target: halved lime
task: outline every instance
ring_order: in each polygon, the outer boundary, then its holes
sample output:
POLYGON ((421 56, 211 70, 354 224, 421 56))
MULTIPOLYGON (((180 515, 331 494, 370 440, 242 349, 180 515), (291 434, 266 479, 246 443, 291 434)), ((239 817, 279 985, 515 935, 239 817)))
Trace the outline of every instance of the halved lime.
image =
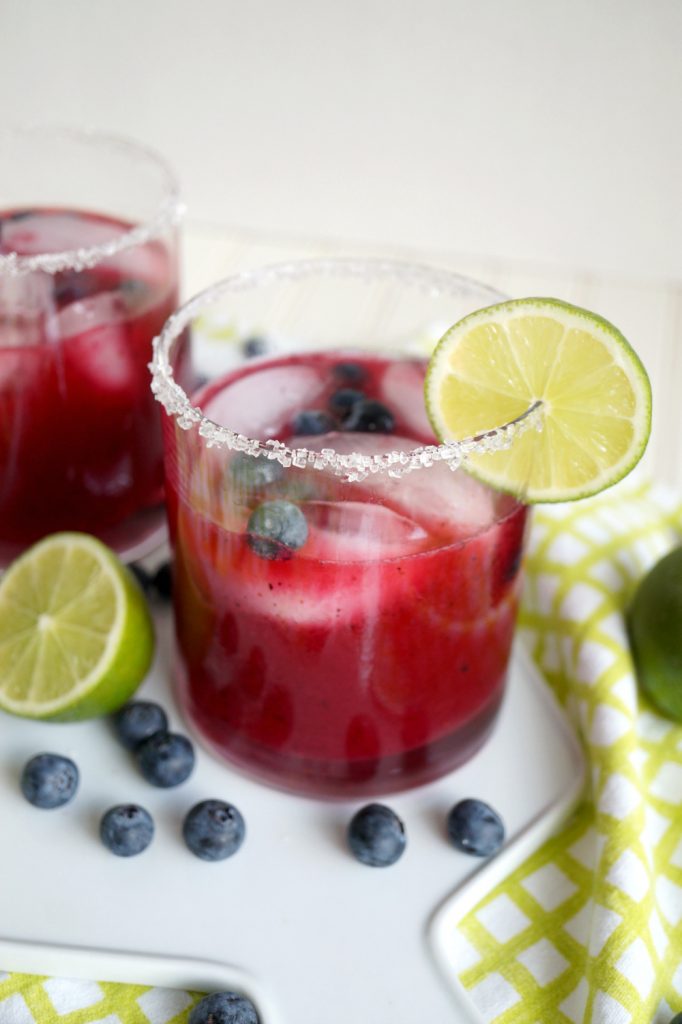
POLYGON ((37 543, 15 561, 0 580, 0 709, 25 717, 65 721, 92 717, 112 712, 130 697, 147 673, 154 651, 154 634, 150 614, 140 587, 110 549, 88 534, 58 532, 37 543))
POLYGON ((536 402, 541 402, 541 431, 529 430, 516 437, 508 450, 472 453, 466 465, 483 481, 533 503, 572 500, 594 494, 617 482, 629 472, 643 455, 651 428, 651 390, 648 376, 638 356, 618 329, 598 315, 556 299, 530 298, 510 301, 482 309, 462 319, 444 335, 430 359, 425 386, 426 408, 434 430, 442 441, 461 440, 488 432, 518 418, 536 402))

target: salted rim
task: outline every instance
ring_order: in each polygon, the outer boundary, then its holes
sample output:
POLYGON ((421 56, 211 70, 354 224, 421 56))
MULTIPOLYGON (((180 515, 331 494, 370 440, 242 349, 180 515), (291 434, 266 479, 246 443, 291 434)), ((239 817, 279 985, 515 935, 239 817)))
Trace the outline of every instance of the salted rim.
POLYGON ((17 276, 38 271, 54 274, 67 269, 80 270, 91 267, 126 250, 148 242, 179 222, 184 213, 184 205, 179 198, 179 187, 175 176, 167 162, 152 148, 133 140, 92 130, 75 129, 62 126, 49 126, 32 125, 0 128, 0 136, 4 137, 37 135, 70 138, 79 143, 108 147, 110 150, 130 154, 154 164, 161 173, 162 197, 154 214, 144 222, 135 226, 125 233, 99 245, 66 250, 60 252, 23 255, 14 252, 0 255, 0 274, 17 276))
POLYGON ((169 357, 171 344, 198 314, 227 294, 245 291, 279 280, 325 275, 352 277, 388 277, 429 290, 434 297, 441 292, 461 295, 469 292, 488 293, 492 304, 502 298, 494 289, 454 273, 399 261, 375 259, 331 258, 304 260, 275 264, 234 274, 202 291, 182 306, 168 319, 161 333, 153 342, 153 356, 149 366, 152 376, 151 388, 156 399, 183 430, 197 429, 209 448, 220 448, 278 461, 284 467, 310 468, 329 471, 350 481, 362 480, 371 474, 382 473, 398 478, 406 473, 427 467, 436 462, 445 462, 453 471, 470 455, 502 450, 510 447, 516 437, 531 427, 540 428, 540 402, 536 402, 515 419, 484 433, 461 440, 417 447, 409 451, 395 451, 381 454, 341 453, 329 447, 316 452, 303 448, 293 448, 278 440, 261 441, 236 432, 206 417, 198 407, 193 406, 184 390, 175 380, 169 357))

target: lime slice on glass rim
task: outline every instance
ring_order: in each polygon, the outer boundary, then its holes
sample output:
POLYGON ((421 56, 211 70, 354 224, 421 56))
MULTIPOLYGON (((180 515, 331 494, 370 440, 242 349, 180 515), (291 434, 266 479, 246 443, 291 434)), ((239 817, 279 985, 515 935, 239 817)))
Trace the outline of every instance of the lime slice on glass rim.
POLYGON ((0 579, 0 709, 23 717, 61 721, 77 720, 107 714, 120 706, 131 696, 147 672, 153 656, 155 641, 150 614, 140 587, 111 550, 90 535, 64 532, 46 537, 21 555, 0 579))
POLYGON ((445 442, 478 436, 517 419, 538 402, 541 429, 518 433, 507 450, 469 454, 465 467, 475 476, 498 489, 515 494, 528 503, 569 501, 590 496, 616 483, 632 469, 644 453, 651 428, 651 386, 639 357, 618 329, 598 315, 553 298, 529 298, 504 302, 472 313, 454 325, 439 342, 429 362, 425 386, 426 409, 437 438, 445 442))

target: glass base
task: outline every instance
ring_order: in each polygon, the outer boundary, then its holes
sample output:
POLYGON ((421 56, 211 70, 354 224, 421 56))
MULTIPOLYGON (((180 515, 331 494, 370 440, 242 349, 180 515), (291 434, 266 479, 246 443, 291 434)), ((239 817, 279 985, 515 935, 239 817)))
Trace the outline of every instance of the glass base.
POLYGON ((210 751, 232 767, 274 788, 300 796, 345 799, 382 796, 417 787, 436 780, 466 762, 483 746, 493 729, 502 703, 504 685, 499 688, 484 708, 453 732, 418 747, 384 757, 332 760, 304 758, 257 744, 236 731, 227 729, 223 723, 204 722, 187 707, 186 689, 181 678, 176 675, 176 690, 179 702, 192 730, 210 751))

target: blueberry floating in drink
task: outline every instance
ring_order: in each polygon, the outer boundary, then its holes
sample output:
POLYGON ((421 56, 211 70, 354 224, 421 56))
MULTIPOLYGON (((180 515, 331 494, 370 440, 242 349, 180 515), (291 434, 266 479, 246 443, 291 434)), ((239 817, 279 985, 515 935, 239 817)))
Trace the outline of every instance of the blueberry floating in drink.
POLYGON ((147 810, 136 804, 126 804, 112 807, 103 816, 100 823, 100 836, 103 843, 110 852, 120 857, 131 857, 143 852, 151 843, 155 831, 152 817, 147 810))
POLYGON ((211 799, 200 802, 188 812, 183 825, 183 836, 188 849, 202 860, 215 861, 223 860, 233 855, 241 846, 245 837, 245 822, 239 810, 231 804, 221 800, 211 799))
POLYGON ((301 411, 292 419, 291 432, 294 437, 299 436, 299 437, 316 435, 322 435, 336 430, 336 422, 334 418, 324 410, 314 409, 301 411))
POLYGON ((367 372, 364 366, 360 362, 344 361, 335 364, 332 368, 333 375, 338 380, 348 384, 356 384, 365 380, 367 376, 367 372))
POLYGON ((281 480, 284 473, 284 468, 277 460, 259 456, 252 456, 244 452, 237 452, 231 461, 230 466, 230 481, 233 486, 246 492, 260 491, 281 480))
POLYGON ((498 852, 504 842, 505 834, 504 824, 495 810, 481 800, 469 798, 457 803, 450 811, 447 821, 447 829, 451 842, 462 852, 481 857, 488 857, 498 852))
POLYGON ((263 503, 254 510, 249 518, 247 526, 247 537, 249 545, 254 552, 261 557, 269 560, 290 558, 295 551, 303 547, 308 537, 308 526, 304 513, 295 505, 282 499, 263 503))
POLYGON ((55 275, 53 289, 54 299, 58 307, 61 308, 71 303, 79 302, 94 295, 101 290, 101 285, 97 275, 93 272, 85 270, 81 271, 71 270, 66 270, 55 275))
POLYGON ((42 753, 31 758, 24 767, 21 777, 21 790, 28 802, 39 809, 53 809, 63 806, 72 800, 78 788, 79 774, 76 764, 70 758, 50 753, 42 753))
POLYGON ((373 399, 364 399, 353 404, 343 422, 342 427, 346 431, 389 434, 393 432, 395 425, 395 419, 393 413, 380 401, 373 399))
POLYGON ((328 404, 331 411, 337 416, 343 419, 347 416, 356 404, 366 399, 366 395, 362 391, 352 388, 345 387, 336 391, 330 396, 328 404))
POLYGON ((373 803, 360 809, 354 816, 349 825, 347 835, 349 847, 356 858, 363 864, 374 867, 385 867, 394 864, 404 853, 407 841, 403 823, 393 810, 383 804, 373 803))

